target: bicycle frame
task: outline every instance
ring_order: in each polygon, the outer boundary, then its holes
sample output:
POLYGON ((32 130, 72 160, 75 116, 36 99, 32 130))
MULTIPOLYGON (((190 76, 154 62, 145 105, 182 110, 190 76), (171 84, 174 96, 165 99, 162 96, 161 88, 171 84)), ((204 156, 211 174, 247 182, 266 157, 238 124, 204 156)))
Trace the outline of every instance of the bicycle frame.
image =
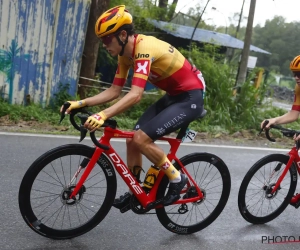
MULTIPOLYGON (((69 197, 74 199, 93 168, 103 152, 106 154, 116 170, 122 178, 138 200, 145 209, 150 204, 156 201, 156 194, 160 183, 164 175, 163 171, 159 172, 157 179, 153 187, 148 194, 146 193, 140 184, 135 178, 127 166, 111 145, 109 141, 113 138, 133 138, 134 132, 128 132, 113 128, 109 127, 105 127, 102 137, 99 139, 99 143, 109 146, 108 150, 103 149, 96 146, 95 151, 89 162, 85 168, 83 173, 81 177, 73 191, 69 197)), ((170 146, 170 150, 167 156, 170 161, 175 161, 180 166, 183 173, 187 175, 189 181, 187 185, 189 187, 193 185, 196 189, 198 193, 198 196, 191 198, 182 199, 173 203, 176 204, 180 204, 184 203, 195 202, 203 198, 203 195, 199 187, 183 165, 180 161, 176 156, 176 153, 181 143, 181 139, 166 137, 164 136, 157 140, 162 141, 167 141, 170 146)), ((182 193, 186 192, 187 188, 182 190, 182 193)), ((108 175, 113 173, 107 173, 108 175)), ((162 206, 159 205, 155 207, 162 206)))
POLYGON ((300 158, 298 152, 298 150, 295 145, 290 151, 288 154, 290 157, 288 163, 287 163, 285 168, 282 173, 275 185, 271 192, 271 194, 272 194, 277 191, 277 190, 285 176, 292 165, 294 161, 296 163, 296 167, 299 175, 300 175, 300 158))

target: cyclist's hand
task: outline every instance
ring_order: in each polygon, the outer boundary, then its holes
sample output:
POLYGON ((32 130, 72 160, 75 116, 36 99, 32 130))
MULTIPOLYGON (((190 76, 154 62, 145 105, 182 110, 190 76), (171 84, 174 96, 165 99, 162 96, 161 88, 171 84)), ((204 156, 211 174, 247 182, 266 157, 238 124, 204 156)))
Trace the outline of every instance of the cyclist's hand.
POLYGON ((92 132, 96 130, 96 129, 101 127, 106 119, 108 118, 102 110, 101 112, 94 114, 88 117, 87 121, 85 122, 84 126, 92 132))
POLYGON ((269 119, 267 119, 263 121, 262 121, 261 125, 261 129, 269 129, 270 125, 275 124, 275 119, 273 118, 269 119))
MULTIPOLYGON (((85 100, 81 100, 79 101, 68 101, 66 102, 70 103, 70 107, 66 110, 66 113, 69 114, 71 110, 81 108, 86 106, 86 104, 85 100)), ((63 108, 63 106, 61 106, 60 112, 62 112, 63 108)))
POLYGON ((299 141, 300 139, 300 135, 296 134, 295 134, 293 138, 295 141, 299 141))

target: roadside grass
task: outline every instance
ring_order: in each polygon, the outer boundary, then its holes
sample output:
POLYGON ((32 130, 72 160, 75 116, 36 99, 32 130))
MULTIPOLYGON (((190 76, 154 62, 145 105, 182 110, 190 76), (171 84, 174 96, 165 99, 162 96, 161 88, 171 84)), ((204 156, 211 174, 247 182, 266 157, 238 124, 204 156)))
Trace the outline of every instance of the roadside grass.
MULTIPOLYGON (((32 133, 58 134, 67 135, 79 135, 79 133, 71 124, 67 115, 60 125, 59 123, 60 117, 59 107, 52 107, 44 108, 38 104, 33 104, 26 106, 16 104, 12 105, 0 99, 0 103, 1 107, 0 112, 0 129, 6 127, 6 130, 12 131, 32 133)), ((190 124, 190 129, 194 130, 203 135, 203 138, 215 138, 230 137, 237 142, 246 138, 255 137, 260 129, 261 120, 281 115, 283 115, 286 111, 282 109, 270 106, 266 106, 261 112, 258 112, 259 116, 255 118, 253 122, 256 126, 247 128, 243 127, 244 122, 242 121, 239 123, 237 119, 235 126, 230 126, 221 123, 217 125, 212 121, 212 117, 210 112, 201 120, 196 120, 190 124)), ((154 95, 146 95, 139 104, 135 106, 131 109, 113 118, 118 122, 118 128, 125 130, 132 130, 133 127, 137 120, 146 108, 154 102, 158 97, 154 95)), ((293 129, 300 129, 300 121, 295 122, 284 126, 293 129)), ((97 112, 106 107, 100 106, 89 108, 90 112, 97 112)), ((272 135, 276 138, 283 138, 279 131, 273 130, 272 135)))
MULTIPOLYGON (((261 83, 261 88, 254 88, 253 80, 258 69, 254 69, 243 84, 239 85, 235 85, 235 77, 236 65, 224 63, 225 59, 216 46, 208 45, 203 48, 199 48, 193 45, 191 52, 187 50, 179 49, 187 58, 192 54, 192 61, 201 71, 205 79, 206 89, 204 104, 207 114, 203 119, 194 121, 190 125, 190 129, 197 131, 211 138, 215 138, 242 135, 241 139, 246 136, 255 136, 260 129, 261 122, 266 119, 282 115, 288 111, 275 107, 271 103, 265 102, 266 93, 270 90, 270 86, 272 79, 261 83)), ((69 84, 59 84, 58 89, 50 101, 50 105, 46 107, 32 103, 28 105, 9 104, 4 100, 0 98, 0 128, 5 126, 18 127, 18 131, 32 131, 32 127, 45 133, 66 134, 78 134, 66 117, 59 125, 60 115, 59 111, 61 105, 68 100, 78 100, 77 96, 69 96, 69 84)), ((113 118, 118 122, 119 128, 125 130, 132 130, 136 122, 143 112, 159 98, 164 94, 159 91, 155 94, 145 94, 140 102, 123 113, 113 118)), ((101 111, 118 100, 112 101, 114 102, 99 106, 90 107, 87 109, 93 113, 101 111)), ((296 129, 300 129, 300 121, 295 122, 284 126, 296 129)), ((90 88, 85 96, 92 96, 98 93, 98 90, 90 88)), ((274 131, 275 136, 282 138, 280 132, 274 131)))

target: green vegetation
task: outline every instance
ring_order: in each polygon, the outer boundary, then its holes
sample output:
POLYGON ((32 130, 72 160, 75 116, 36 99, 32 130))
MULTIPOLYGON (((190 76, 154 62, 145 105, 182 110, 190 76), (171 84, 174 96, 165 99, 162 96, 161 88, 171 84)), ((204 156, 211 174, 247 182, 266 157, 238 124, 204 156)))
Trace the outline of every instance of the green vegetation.
MULTIPOLYGON (((205 119, 192 122, 190 128, 200 132, 207 132, 212 135, 219 133, 231 134, 241 130, 258 131, 262 119, 273 117, 284 114, 287 111, 270 106, 267 104, 261 104, 268 89, 268 83, 263 83, 259 89, 255 89, 252 82, 249 79, 253 79, 253 75, 250 74, 249 78, 242 86, 235 87, 235 77, 234 73, 235 65, 225 64, 223 56, 217 53, 218 48, 210 45, 201 50, 194 45, 191 52, 191 58, 194 63, 202 72, 206 81, 205 107, 208 112, 205 119)), ((12 122, 17 122, 21 120, 41 122, 57 125, 60 117, 59 110, 64 101, 78 99, 77 97, 73 97, 68 94, 68 85, 60 85, 58 91, 51 100, 49 107, 44 108, 36 104, 32 104, 27 106, 15 105, 11 105, 0 99, 0 118, 7 115, 12 122)), ((128 130, 132 129, 135 123, 145 110, 160 97, 159 92, 157 95, 151 94, 145 94, 141 102, 125 112, 115 117, 120 128, 128 130)), ((112 104, 106 104, 98 107, 88 108, 93 112, 98 112, 112 104)), ((74 130, 66 118, 61 125, 71 132, 74 130)), ((299 128, 299 121, 288 125, 292 128, 299 128)), ((87 96, 95 95, 99 90, 93 89, 87 96)), ((181 49, 181 52, 188 57, 189 51, 181 49)))
MULTIPOLYGON (((230 61, 218 53, 220 48, 208 44, 202 48, 193 45, 191 52, 186 48, 180 50, 186 57, 192 59, 192 61, 202 72, 207 86, 205 100, 205 107, 208 112, 204 120, 192 122, 191 129, 212 134, 222 133, 231 134, 243 130, 257 131, 262 120, 266 118, 277 116, 287 112, 271 106, 263 102, 266 92, 272 92, 268 85, 275 82, 273 73, 290 76, 289 63, 292 58, 297 55, 297 44, 299 33, 299 22, 286 23, 285 19, 277 16, 273 19, 266 21, 265 26, 254 26, 252 44, 267 51, 272 55, 251 53, 251 55, 258 57, 258 66, 263 67, 269 76, 261 85, 259 89, 255 89, 252 81, 257 69, 253 70, 244 84, 240 86, 235 86, 235 80, 237 68, 237 63, 241 50, 236 50, 234 56, 230 61)), ((149 34, 160 37, 161 33, 146 22, 146 18, 176 22, 181 19, 182 24, 194 27, 204 6, 203 2, 190 9, 187 15, 175 17, 174 10, 175 5, 169 5, 165 8, 153 5, 151 1, 144 1, 143 7, 135 0, 124 0, 123 2, 134 16, 135 30, 139 33, 149 34)), ((50 101, 50 105, 45 108, 36 104, 25 106, 8 104, 4 100, 0 100, 0 120, 3 116, 14 124, 22 120, 40 122, 45 122, 52 125, 57 125, 60 117, 59 110, 61 105, 67 100, 74 100, 79 98, 68 94, 69 84, 62 85, 50 101)), ((120 128, 130 130, 146 108, 158 99, 160 95, 145 95, 140 103, 124 113, 114 117, 118 122, 120 128)), ((106 80, 111 82, 116 68, 116 58, 112 58, 100 45, 97 65, 102 67, 105 74, 110 74, 110 79, 106 80)), ((235 36, 238 18, 231 18, 228 28, 228 34, 235 36)), ((207 25, 203 19, 198 27, 211 30, 223 32, 226 27, 216 27, 212 25, 207 25)), ((284 77, 279 85, 293 87, 294 82, 284 77)), ((91 108, 91 112, 98 112, 111 104, 91 108)), ((243 40, 246 28, 242 26, 237 37, 243 40)), ((72 131, 72 127, 66 118, 61 125, 72 131)), ((98 89, 90 89, 86 96, 92 96, 98 93, 98 89)), ((110 0, 110 7, 120 4, 118 0, 110 0)), ((292 128, 299 128, 299 122, 287 125, 292 128)), ((104 76, 99 75, 100 79, 104 76)))

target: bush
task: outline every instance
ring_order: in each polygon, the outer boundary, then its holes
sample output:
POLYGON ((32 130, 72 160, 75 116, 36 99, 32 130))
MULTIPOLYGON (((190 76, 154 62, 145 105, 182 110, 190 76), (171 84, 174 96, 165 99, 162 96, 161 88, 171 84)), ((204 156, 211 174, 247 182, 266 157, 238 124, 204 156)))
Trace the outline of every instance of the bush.
MULTIPOLYGON (((214 127, 219 126, 230 132, 236 131, 240 129, 250 129, 257 126, 260 121, 258 119, 260 111, 259 110, 258 101, 260 93, 249 80, 253 78, 253 74, 249 76, 247 81, 236 89, 235 82, 235 76, 236 66, 225 63, 225 56, 218 54, 218 47, 211 45, 206 45, 203 50, 201 50, 195 46, 192 47, 191 54, 192 60, 196 66, 200 69, 204 77, 206 85, 205 108, 207 109, 208 113, 205 119, 205 124, 214 127)), ((181 49, 181 52, 187 57, 189 57, 189 51, 181 49)))
MULTIPOLYGON (((265 95, 269 88, 269 83, 263 83, 259 89, 255 89, 250 79, 253 79, 253 75, 250 75, 245 83, 236 88, 235 83, 235 79, 236 65, 226 64, 224 56, 219 54, 219 47, 208 45, 201 50, 193 45, 191 56, 194 63, 202 72, 206 83, 206 95, 204 100, 205 108, 208 112, 205 118, 200 121, 198 120, 191 123, 190 128, 194 130, 212 133, 217 133, 221 132, 230 133, 247 129, 259 129, 261 121, 268 118, 279 116, 287 111, 266 105, 263 101, 265 95)), ((48 122, 52 124, 58 124, 59 116, 59 109, 64 102, 68 100, 75 100, 78 98, 69 95, 69 84, 60 84, 57 92, 50 101, 50 108, 44 108, 40 105, 32 104, 25 107, 20 105, 11 105, 1 99, 0 117, 8 114, 12 121, 25 120, 34 120, 42 122, 48 122)), ((123 113, 113 118, 118 121, 119 128, 127 130, 131 130, 136 122, 146 109, 162 96, 158 93, 157 95, 145 95, 139 103, 123 113)), ((90 111, 96 113, 108 107, 118 100, 102 105, 89 108, 90 111)), ((93 96, 99 93, 99 89, 90 89, 86 96, 93 96)), ((181 49, 181 51, 188 59, 190 54, 188 50, 181 49)), ((299 121, 288 125, 299 129, 299 121)), ((62 124, 70 126, 66 118, 62 124)))
POLYGON ((69 94, 69 92, 70 84, 66 83, 68 84, 59 83, 57 92, 54 94, 53 98, 51 98, 50 102, 50 106, 49 107, 56 111, 60 109, 60 108, 64 103, 65 102, 69 100, 76 100, 76 98, 75 98, 69 94))

